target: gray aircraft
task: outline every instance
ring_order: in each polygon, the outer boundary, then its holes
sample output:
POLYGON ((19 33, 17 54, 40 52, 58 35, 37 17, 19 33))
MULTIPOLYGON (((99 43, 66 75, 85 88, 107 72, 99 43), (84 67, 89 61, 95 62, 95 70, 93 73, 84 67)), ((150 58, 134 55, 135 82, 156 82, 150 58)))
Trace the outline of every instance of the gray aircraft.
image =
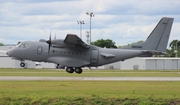
POLYGON ((46 40, 42 39, 38 41, 25 41, 21 43, 7 51, 7 55, 13 58, 21 61, 20 66, 23 67, 25 66, 25 60, 29 60, 41 62, 49 62, 65 66, 68 73, 72 73, 75 72, 79 74, 83 73, 82 72, 82 67, 95 67, 119 61, 123 61, 130 58, 137 57, 150 57, 155 54, 166 54, 166 49, 169 38, 172 25, 174 19, 166 17, 162 18, 146 40, 147 41, 145 41, 141 43, 135 44, 119 49, 115 49, 99 48, 99 47, 87 44, 80 39, 77 35, 71 34, 67 34, 66 38, 64 39, 52 39, 51 41, 51 34, 49 40, 46 40))

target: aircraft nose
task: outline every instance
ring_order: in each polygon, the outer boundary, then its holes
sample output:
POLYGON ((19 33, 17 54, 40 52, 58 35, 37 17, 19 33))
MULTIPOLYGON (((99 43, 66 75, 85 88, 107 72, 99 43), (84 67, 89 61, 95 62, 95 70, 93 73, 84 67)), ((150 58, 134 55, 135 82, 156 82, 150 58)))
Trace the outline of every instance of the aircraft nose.
POLYGON ((13 54, 14 50, 13 49, 9 49, 6 53, 7 55, 11 57, 13 54))

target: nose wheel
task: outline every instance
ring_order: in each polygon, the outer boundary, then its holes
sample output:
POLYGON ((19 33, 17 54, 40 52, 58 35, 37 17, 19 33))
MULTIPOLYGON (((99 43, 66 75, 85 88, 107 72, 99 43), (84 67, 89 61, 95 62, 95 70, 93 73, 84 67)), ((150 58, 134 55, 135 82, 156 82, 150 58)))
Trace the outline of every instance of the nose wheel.
POLYGON ((66 70, 67 72, 72 74, 74 72, 80 74, 82 73, 82 69, 80 68, 75 68, 75 69, 71 67, 67 67, 66 70))
POLYGON ((21 67, 25 67, 25 63, 23 62, 21 62, 20 65, 21 67))

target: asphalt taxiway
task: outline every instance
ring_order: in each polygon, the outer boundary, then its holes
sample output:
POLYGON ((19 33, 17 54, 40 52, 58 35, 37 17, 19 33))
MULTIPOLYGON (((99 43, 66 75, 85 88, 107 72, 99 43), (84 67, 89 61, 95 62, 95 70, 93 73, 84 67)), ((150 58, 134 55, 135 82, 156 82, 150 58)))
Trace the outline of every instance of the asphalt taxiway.
POLYGON ((0 76, 0 81, 6 81, 10 80, 11 81, 28 81, 43 80, 58 81, 73 81, 71 80, 78 81, 180 81, 180 77, 47 77, 35 76, 37 77, 33 76, 0 76))

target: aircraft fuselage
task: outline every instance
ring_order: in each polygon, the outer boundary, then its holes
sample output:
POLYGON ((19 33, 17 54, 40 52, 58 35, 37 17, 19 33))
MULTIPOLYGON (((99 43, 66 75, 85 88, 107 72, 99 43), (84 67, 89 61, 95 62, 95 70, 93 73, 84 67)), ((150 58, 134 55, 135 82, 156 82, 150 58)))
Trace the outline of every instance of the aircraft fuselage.
POLYGON ((137 50, 111 49, 101 48, 89 45, 91 47, 85 50, 80 48, 74 47, 66 48, 68 47, 57 48, 51 47, 51 48, 48 54, 48 47, 47 43, 34 41, 26 41, 11 49, 8 53, 8 55, 19 59, 20 60, 29 60, 41 62, 50 62, 62 65, 68 67, 68 65, 63 64, 60 62, 57 61, 64 60, 63 62, 66 62, 66 59, 72 58, 70 59, 72 60, 67 60, 70 63, 76 63, 74 64, 70 64, 74 66, 71 67, 85 67, 83 66, 94 67, 99 66, 110 63, 122 60, 122 61, 128 58, 133 58, 131 57, 137 56, 143 54, 141 51, 137 50), (82 62, 80 61, 87 62, 87 65, 82 65, 84 66, 79 65, 78 62, 82 62), (58 59, 54 61, 54 59, 58 59))

